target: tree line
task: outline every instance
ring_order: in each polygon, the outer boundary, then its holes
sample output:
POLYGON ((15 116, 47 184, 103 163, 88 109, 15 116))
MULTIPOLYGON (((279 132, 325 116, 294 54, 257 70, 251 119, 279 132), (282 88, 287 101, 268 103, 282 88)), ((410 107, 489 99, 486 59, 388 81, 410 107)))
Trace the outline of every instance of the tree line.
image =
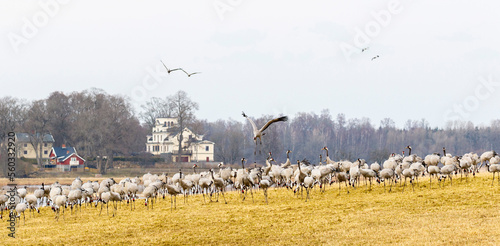
MULTIPOLYGON (((356 118, 348 119, 341 113, 334 117, 327 110, 323 110, 320 115, 313 113, 298 113, 288 122, 274 124, 266 130, 267 134, 263 138, 263 147, 267 152, 259 156, 254 156, 254 143, 252 139, 252 128, 249 122, 242 123, 234 120, 221 120, 214 122, 205 122, 206 136, 216 143, 216 159, 230 163, 236 163, 244 156, 251 162, 263 163, 268 153, 272 152, 273 157, 283 163, 286 159, 286 150, 293 151, 290 157, 292 162, 305 159, 312 163, 319 163, 321 154, 324 160, 326 152, 321 149, 327 145, 329 152, 329 157, 333 160, 349 160, 364 159, 370 163, 377 162, 381 163, 393 153, 401 153, 406 150, 408 156, 406 146, 412 146, 412 154, 417 154, 423 157, 428 154, 435 153, 441 153, 444 146, 449 154, 460 155, 470 152, 482 153, 491 150, 500 145, 500 120, 493 120, 489 126, 476 126, 472 123, 459 121, 448 122, 445 128, 430 127, 426 119, 416 120, 408 120, 403 128, 397 128, 393 120, 389 118, 384 118, 376 128, 369 118, 356 118)), ((274 117, 268 115, 254 119, 257 125, 263 124, 274 117)))
MULTIPOLYGON (((341 113, 333 117, 328 110, 324 110, 319 114, 302 112, 290 117, 289 121, 274 124, 266 130, 262 146, 263 153, 254 155, 255 146, 250 123, 242 117, 238 120, 230 119, 211 122, 195 118, 195 112, 199 107, 183 90, 163 98, 152 98, 142 106, 142 110, 139 114, 135 113, 128 98, 120 95, 111 95, 102 90, 93 88, 88 90, 66 94, 61 92, 53 92, 46 99, 30 101, 9 97, 0 98, 0 142, 4 152, 7 133, 11 131, 27 133, 34 148, 40 150, 43 134, 48 133, 52 134, 55 140, 54 146, 66 145, 76 148, 78 153, 92 163, 103 173, 111 166, 113 158, 105 158, 119 155, 124 156, 145 150, 146 136, 150 133, 157 117, 178 117, 180 126, 179 131, 187 127, 208 140, 215 142, 215 160, 232 164, 238 164, 243 156, 251 163, 263 163, 269 151, 279 163, 286 160, 286 150, 292 150, 291 161, 307 159, 312 163, 318 163, 320 153, 326 158, 326 152, 321 150, 324 146, 328 146, 330 158, 334 160, 354 160, 361 158, 371 162, 381 162, 394 152, 401 153, 406 145, 411 145, 414 153, 421 155, 442 151, 442 147, 446 147, 449 153, 460 155, 470 151, 481 153, 500 145, 500 120, 493 120, 489 126, 476 126, 470 122, 449 122, 445 128, 430 127, 426 120, 408 120, 403 128, 397 128, 390 118, 383 119, 376 128, 369 118, 356 118, 348 119, 341 113)), ((263 115, 253 119, 257 125, 262 125, 269 120, 277 116, 263 115)), ((43 162, 40 151, 37 155, 37 163, 40 167, 43 162)))
POLYGON ((55 139, 54 147, 63 145, 75 147, 79 155, 87 159, 90 163, 94 163, 103 174, 107 167, 111 166, 113 158, 105 158, 120 154, 126 154, 143 149, 144 145, 146 130, 134 114, 128 98, 118 95, 111 95, 100 89, 93 89, 67 94, 57 91, 50 94, 48 98, 29 102, 25 100, 9 97, 0 98, 0 141, 4 144, 6 135, 10 131, 28 133, 30 144, 35 150, 37 164, 40 168, 44 164, 42 158, 42 142, 44 134, 51 134, 55 139))

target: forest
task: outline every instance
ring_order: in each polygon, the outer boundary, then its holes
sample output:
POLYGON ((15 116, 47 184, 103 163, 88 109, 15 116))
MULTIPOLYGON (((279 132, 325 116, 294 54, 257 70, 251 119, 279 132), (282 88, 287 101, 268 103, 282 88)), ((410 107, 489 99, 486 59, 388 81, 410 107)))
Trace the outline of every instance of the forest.
MULTIPOLYGON (((238 164, 243 156, 250 162, 263 163, 269 151, 278 162, 285 162, 287 149, 292 151, 290 157, 293 161, 306 159, 312 163, 319 163, 320 153, 324 158, 327 154, 322 148, 327 146, 331 160, 348 160, 365 159, 368 163, 381 162, 394 152, 401 153, 408 145, 412 146, 413 153, 423 156, 436 152, 442 153, 442 148, 446 147, 448 153, 459 155, 469 152, 481 153, 493 149, 500 144, 500 120, 494 120, 488 125, 476 126, 470 122, 455 121, 447 123, 445 128, 431 127, 425 119, 407 121, 403 128, 396 127, 394 121, 386 117, 377 126, 368 118, 346 118, 342 112, 333 117, 327 109, 323 109, 320 114, 305 112, 289 115, 288 122, 279 122, 268 128, 262 142, 262 153, 253 154, 256 146, 253 140, 251 124, 238 112, 234 112, 241 120, 221 119, 214 122, 196 118, 196 111, 200 106, 182 90, 164 98, 151 98, 142 108, 141 112, 135 112, 128 98, 120 95, 111 95, 100 89, 93 89, 65 94, 56 90, 45 99, 30 101, 20 98, 6 97, 0 98, 0 142, 2 146, 1 156, 6 156, 6 138, 9 132, 24 132, 29 134, 32 146, 38 146, 44 133, 50 133, 55 139, 54 147, 64 145, 75 147, 80 155, 98 167, 102 172, 111 167, 113 158, 105 162, 98 158, 104 156, 127 156, 145 151, 146 136, 151 133, 151 127, 156 117, 179 117, 184 125, 211 141, 215 142, 215 161, 231 164, 238 164)), ((269 120, 280 115, 262 115, 253 119, 257 125, 262 125, 269 120)), ((40 167, 43 161, 39 155, 36 162, 40 167)), ((4 163, 6 158, 1 158, 0 162, 4 163)))

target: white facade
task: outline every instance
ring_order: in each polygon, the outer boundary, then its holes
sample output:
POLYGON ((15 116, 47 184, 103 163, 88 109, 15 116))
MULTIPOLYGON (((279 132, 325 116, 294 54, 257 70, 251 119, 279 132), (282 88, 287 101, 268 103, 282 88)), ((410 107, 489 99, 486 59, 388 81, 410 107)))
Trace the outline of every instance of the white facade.
MULTIPOLYGON (((146 151, 155 155, 166 154, 172 154, 172 161, 176 162, 178 157, 179 138, 179 134, 175 134, 177 125, 177 118, 157 118, 156 123, 152 130, 152 135, 147 135, 146 151)), ((182 155, 181 157, 183 162, 214 161, 214 148, 215 144, 211 141, 203 140, 203 135, 197 135, 187 128, 182 131, 183 139, 182 145, 183 147, 182 155)))

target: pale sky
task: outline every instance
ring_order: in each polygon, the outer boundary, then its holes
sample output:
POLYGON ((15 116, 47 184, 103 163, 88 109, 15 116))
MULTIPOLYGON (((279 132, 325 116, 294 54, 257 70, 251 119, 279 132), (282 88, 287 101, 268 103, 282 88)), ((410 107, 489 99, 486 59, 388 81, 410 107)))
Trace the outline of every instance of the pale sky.
POLYGON ((136 110, 151 97, 165 97, 183 89, 200 107, 196 117, 212 121, 232 118, 244 122, 241 110, 254 118, 265 114, 294 116, 298 112, 314 112, 320 115, 321 109, 329 109, 333 117, 342 112, 349 118, 368 117, 376 127, 382 118, 391 117, 400 128, 407 119, 418 120, 424 118, 433 126, 443 127, 446 120, 460 119, 479 124, 489 124, 491 120, 499 118, 500 106, 500 62, 499 1, 408 1, 263 1, 259 0, 147 1, 0 1, 0 65, 1 97, 9 95, 30 100, 47 98, 55 90, 67 93, 98 87, 109 93, 129 96, 136 110), (202 72, 189 78, 179 70, 167 75, 160 62, 160 58, 171 68, 181 67, 190 72, 202 72), (47 7, 40 3, 52 3, 47 7))

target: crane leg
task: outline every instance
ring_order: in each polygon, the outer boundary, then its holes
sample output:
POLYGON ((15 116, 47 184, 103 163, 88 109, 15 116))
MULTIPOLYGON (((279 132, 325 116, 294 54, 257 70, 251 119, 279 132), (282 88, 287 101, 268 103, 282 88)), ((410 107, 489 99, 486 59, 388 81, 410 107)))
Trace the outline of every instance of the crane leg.
POLYGON ((264 191, 265 196, 266 204, 268 204, 268 198, 267 187, 264 191))
POLYGON ((254 200, 253 193, 252 189, 250 189, 252 198, 252 202, 254 203, 254 200))
POLYGON ((227 201, 225 199, 224 192, 222 192, 222 194, 225 204, 227 204, 227 201))

